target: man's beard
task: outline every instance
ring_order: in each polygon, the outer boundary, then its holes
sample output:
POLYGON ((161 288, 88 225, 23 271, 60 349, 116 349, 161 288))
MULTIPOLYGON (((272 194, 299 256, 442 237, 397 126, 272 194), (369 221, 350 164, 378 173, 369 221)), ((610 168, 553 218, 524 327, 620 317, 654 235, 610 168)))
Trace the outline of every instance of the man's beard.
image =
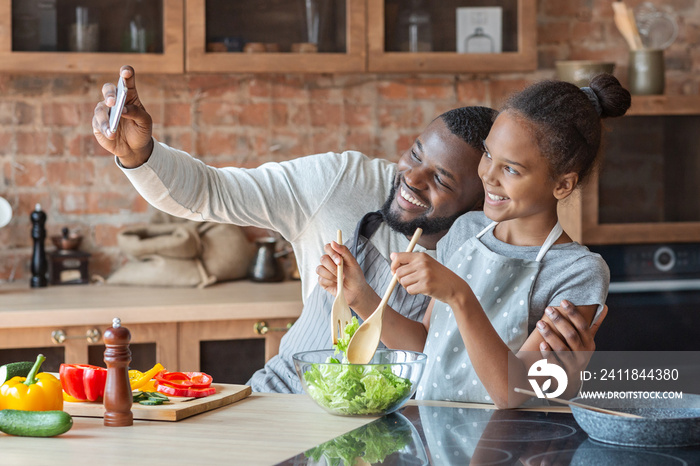
POLYGON ((458 213, 452 216, 448 217, 427 218, 426 213, 410 221, 402 221, 399 216, 391 210, 391 206, 396 195, 397 191, 398 183, 394 183, 388 198, 381 209, 381 213, 386 223, 391 229, 407 236, 412 235, 418 227, 423 230, 423 235, 430 235, 445 232, 451 227, 454 222, 463 213, 458 213))

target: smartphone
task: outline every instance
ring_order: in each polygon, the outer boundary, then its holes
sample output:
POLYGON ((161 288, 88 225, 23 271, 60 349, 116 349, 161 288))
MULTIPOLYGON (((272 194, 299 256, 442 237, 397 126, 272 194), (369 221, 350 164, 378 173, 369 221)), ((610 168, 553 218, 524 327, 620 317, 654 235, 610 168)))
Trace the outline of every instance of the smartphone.
POLYGON ((124 78, 120 76, 119 79, 117 89, 116 103, 110 110, 109 126, 112 133, 115 133, 118 126, 125 102, 127 93, 126 84, 124 78))

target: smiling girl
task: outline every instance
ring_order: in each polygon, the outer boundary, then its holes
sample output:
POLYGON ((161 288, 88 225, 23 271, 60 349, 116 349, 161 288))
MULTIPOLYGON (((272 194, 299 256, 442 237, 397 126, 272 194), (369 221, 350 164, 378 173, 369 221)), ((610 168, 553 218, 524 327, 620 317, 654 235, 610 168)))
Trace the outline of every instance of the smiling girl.
MULTIPOLYGON (((556 308, 565 298, 575 304, 590 324, 603 309, 609 283, 609 270, 601 257, 575 242, 563 231, 558 221, 557 204, 569 196, 594 168, 601 141, 601 118, 622 116, 630 106, 630 95, 612 75, 599 75, 591 81, 590 87, 580 89, 570 83, 549 81, 534 84, 510 99, 495 121, 487 139, 478 171, 486 194, 483 212, 469 213, 457 220, 448 234, 438 245, 438 261, 421 254, 393 253, 392 267, 407 292, 430 295, 434 300, 421 326, 402 325, 391 332, 402 335, 403 346, 424 350, 429 356, 426 372, 417 391, 417 398, 496 403, 499 407, 517 406, 527 399, 508 392, 510 386, 529 387, 527 369, 538 359, 543 339, 541 332, 564 311, 556 308), (530 310, 546 308, 546 316, 542 320, 530 310)), ((564 396, 571 396, 578 386, 572 383, 564 396)))
MULTIPOLYGON (((512 97, 496 119, 486 140, 478 171, 485 193, 484 212, 470 212, 459 218, 438 245, 436 260, 423 253, 392 253, 392 269, 408 293, 429 295, 433 299, 422 323, 410 321, 392 310, 385 311, 382 341, 387 347, 423 351, 429 356, 426 370, 416 393, 416 398, 494 403, 499 407, 519 407, 528 397, 511 392, 513 387, 529 388, 528 368, 542 357, 540 350, 548 350, 544 336, 561 328, 569 348, 574 349, 577 335, 588 338, 589 328, 603 310, 609 283, 609 270, 601 257, 571 239, 558 222, 557 207, 593 170, 601 145, 601 118, 622 116, 630 106, 630 95, 612 75, 598 75, 586 89, 559 81, 545 81, 533 85, 512 97), (581 314, 573 314, 572 303, 581 314)), ((562 397, 572 397, 579 386, 571 382, 562 397)), ((352 258, 342 255, 347 268, 352 258)), ((354 309, 362 316, 367 310, 354 309)))

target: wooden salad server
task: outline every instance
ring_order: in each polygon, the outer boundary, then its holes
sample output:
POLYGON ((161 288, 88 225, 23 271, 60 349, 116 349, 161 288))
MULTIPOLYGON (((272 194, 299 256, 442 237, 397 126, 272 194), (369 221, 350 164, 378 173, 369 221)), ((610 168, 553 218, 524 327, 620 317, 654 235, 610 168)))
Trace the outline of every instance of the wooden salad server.
MULTIPOLYGON (((365 364, 369 363, 375 353, 380 341, 383 319, 383 315, 389 299, 398 281, 398 277, 395 273, 380 303, 377 308, 360 326, 349 342, 346 355, 349 362, 353 364, 365 364)), ((417 228, 405 252, 412 252, 422 233, 422 229, 417 228)))

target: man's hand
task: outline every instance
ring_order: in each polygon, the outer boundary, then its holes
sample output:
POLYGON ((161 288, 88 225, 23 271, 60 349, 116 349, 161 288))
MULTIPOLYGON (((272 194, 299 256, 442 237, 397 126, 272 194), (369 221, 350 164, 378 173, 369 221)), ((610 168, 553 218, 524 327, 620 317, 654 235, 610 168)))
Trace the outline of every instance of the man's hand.
MULTIPOLYGON (((541 355, 550 362, 563 365, 565 370, 569 376, 570 380, 574 380, 573 376, 586 368, 596 348, 594 338, 608 311, 608 307, 605 305, 597 321, 589 326, 588 322, 572 303, 565 300, 560 303, 563 313, 550 306, 545 312, 552 323, 564 340, 545 322, 541 319, 537 324, 537 328, 544 340, 540 345, 541 355)), ((571 396, 579 387, 569 386, 564 396, 571 396)))
POLYGON ((545 311, 551 322, 565 341, 558 336, 544 320, 537 322, 537 327, 545 342, 540 343, 540 350, 544 353, 553 351, 557 352, 574 351, 591 352, 595 351, 595 345, 594 338, 608 311, 609 307, 605 306, 596 322, 590 326, 584 317, 570 301, 564 300, 561 304, 563 314, 555 308, 549 307, 545 311))
POLYGON ((93 132, 99 144, 108 151, 119 157, 121 164, 127 168, 135 168, 146 162, 150 156, 153 148, 152 133, 152 119, 143 106, 139 98, 135 85, 135 72, 131 66, 123 66, 120 70, 120 76, 125 79, 127 90, 127 95, 125 104, 119 124, 115 133, 111 132, 109 128, 109 112, 116 102, 116 86, 111 83, 104 84, 102 90, 104 100, 97 104, 92 121, 93 132))
POLYGON ((321 257, 320 265, 316 269, 319 285, 334 296, 337 294, 337 265, 343 262, 343 290, 348 305, 365 319, 368 315, 363 315, 365 308, 369 308, 369 313, 376 307, 380 300, 376 293, 367 282, 360 266, 347 247, 336 242, 332 242, 324 246, 325 255, 321 257))

